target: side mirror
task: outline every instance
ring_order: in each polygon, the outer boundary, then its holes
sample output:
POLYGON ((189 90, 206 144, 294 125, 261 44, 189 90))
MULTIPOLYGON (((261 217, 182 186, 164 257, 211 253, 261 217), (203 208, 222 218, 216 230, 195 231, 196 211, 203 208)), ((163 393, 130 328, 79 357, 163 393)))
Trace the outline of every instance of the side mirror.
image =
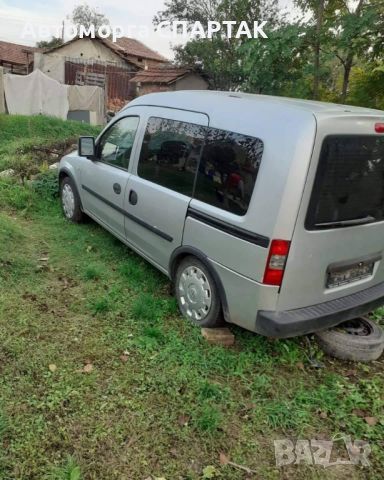
POLYGON ((95 157, 96 151, 95 142, 95 138, 93 137, 88 136, 84 136, 79 138, 78 151, 78 155, 82 157, 86 157, 91 158, 95 157))

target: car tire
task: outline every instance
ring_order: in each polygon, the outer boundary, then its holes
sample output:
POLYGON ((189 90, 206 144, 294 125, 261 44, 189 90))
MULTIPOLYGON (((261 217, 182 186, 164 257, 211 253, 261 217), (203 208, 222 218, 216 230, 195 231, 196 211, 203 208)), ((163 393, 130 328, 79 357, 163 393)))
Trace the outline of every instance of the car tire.
POLYGON ((323 351, 328 354, 339 359, 366 362, 376 360, 382 355, 384 348, 384 332, 378 325, 371 320, 365 317, 361 317, 343 323, 331 329, 316 333, 318 342, 323 351))
POLYGON ((174 282, 174 289, 179 308, 183 316, 198 326, 211 328, 221 326, 223 323, 222 309, 220 297, 218 289, 213 277, 206 266, 194 256, 187 256, 181 261, 177 267, 174 282))
POLYGON ((76 186, 74 182, 70 177, 66 176, 61 180, 60 185, 60 194, 61 204, 64 216, 70 221, 74 223, 80 223, 84 221, 84 214, 81 209, 81 202, 76 186))

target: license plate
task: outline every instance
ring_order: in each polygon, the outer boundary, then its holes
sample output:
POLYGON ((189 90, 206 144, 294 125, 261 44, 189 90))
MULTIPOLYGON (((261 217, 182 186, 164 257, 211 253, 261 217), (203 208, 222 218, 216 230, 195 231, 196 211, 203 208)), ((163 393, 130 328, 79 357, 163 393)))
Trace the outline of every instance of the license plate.
POLYGON ((371 261, 367 262, 360 262, 352 265, 344 266, 333 267, 328 269, 327 276, 327 288, 333 288, 351 283, 369 277, 373 274, 374 264, 376 262, 371 261))

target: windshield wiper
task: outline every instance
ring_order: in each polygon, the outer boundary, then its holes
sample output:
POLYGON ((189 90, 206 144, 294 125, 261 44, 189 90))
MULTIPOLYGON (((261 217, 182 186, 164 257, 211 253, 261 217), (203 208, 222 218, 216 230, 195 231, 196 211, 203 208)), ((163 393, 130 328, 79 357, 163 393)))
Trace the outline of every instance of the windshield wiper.
POLYGON ((368 215, 368 216, 360 218, 355 219, 338 221, 330 222, 318 223, 314 225, 317 227, 345 227, 349 226, 360 225, 374 222, 376 219, 375 217, 368 215))

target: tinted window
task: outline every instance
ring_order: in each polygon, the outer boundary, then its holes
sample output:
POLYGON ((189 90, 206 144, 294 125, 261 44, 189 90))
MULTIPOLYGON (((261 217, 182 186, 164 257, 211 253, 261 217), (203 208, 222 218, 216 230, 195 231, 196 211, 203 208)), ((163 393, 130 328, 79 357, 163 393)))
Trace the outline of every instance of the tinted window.
POLYGON ((149 119, 139 160, 138 171, 139 176, 155 183, 171 189, 180 193, 190 196, 192 195, 193 188, 197 166, 200 158, 205 132, 205 127, 193 124, 172 120, 153 117, 149 119))
POLYGON ((139 121, 139 117, 126 117, 115 123, 103 136, 99 144, 100 159, 101 161, 117 167, 127 169, 128 167, 137 128, 139 121))
POLYGON ((195 198, 238 215, 244 215, 247 211, 255 183, 263 151, 263 142, 259 139, 221 130, 208 128, 206 142, 203 152, 196 183, 195 198))
POLYGON ((384 220, 384 137, 368 136, 331 136, 325 139, 323 144, 306 223, 307 229, 343 227, 343 222, 354 221, 365 223, 384 220))

